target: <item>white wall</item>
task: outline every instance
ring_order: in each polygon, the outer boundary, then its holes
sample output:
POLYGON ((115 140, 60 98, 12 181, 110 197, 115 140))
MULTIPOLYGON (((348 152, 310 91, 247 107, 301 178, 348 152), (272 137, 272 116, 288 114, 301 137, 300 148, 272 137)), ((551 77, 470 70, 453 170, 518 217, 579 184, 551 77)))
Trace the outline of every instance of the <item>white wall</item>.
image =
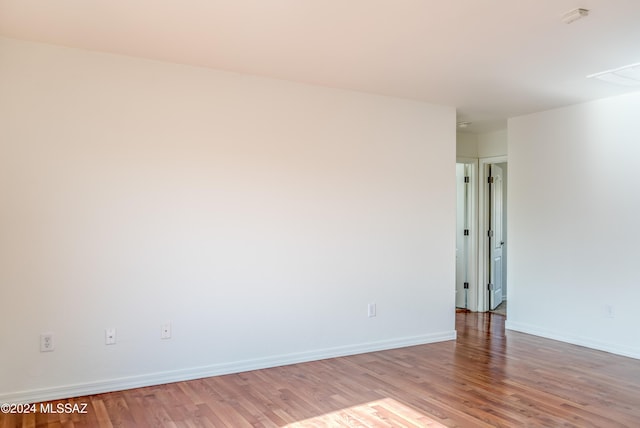
POLYGON ((640 93, 631 94, 520 117, 509 120, 509 288, 509 303, 508 328, 527 332, 640 358, 640 310, 640 269, 638 244, 640 237, 640 199, 638 195, 638 161, 640 157, 640 122, 637 115, 640 110, 640 93), (613 317, 608 317, 610 306, 613 317))
POLYGON ((508 147, 507 138, 507 130, 502 130, 478 134, 477 137, 477 150, 478 152, 477 157, 482 158, 502 156, 506 156, 508 147))
POLYGON ((457 132, 456 137, 456 154, 458 158, 478 158, 478 147, 477 136, 474 134, 457 132))
POLYGON ((462 158, 482 158, 502 156, 507 156, 507 129, 479 134, 474 134, 458 132, 456 136, 456 149, 457 157, 462 158))
POLYGON ((210 375, 359 352, 454 338, 455 109, 423 103, 92 52, 0 39, 0 280, 2 303, 0 330, 0 401, 38 400, 210 375), (39 353, 39 333, 55 332, 56 351, 39 353), (117 327, 117 345, 104 346, 105 327, 117 327), (160 341, 160 325, 169 320, 173 325, 173 339, 160 341), (366 317, 368 302, 377 302, 378 317, 366 317))

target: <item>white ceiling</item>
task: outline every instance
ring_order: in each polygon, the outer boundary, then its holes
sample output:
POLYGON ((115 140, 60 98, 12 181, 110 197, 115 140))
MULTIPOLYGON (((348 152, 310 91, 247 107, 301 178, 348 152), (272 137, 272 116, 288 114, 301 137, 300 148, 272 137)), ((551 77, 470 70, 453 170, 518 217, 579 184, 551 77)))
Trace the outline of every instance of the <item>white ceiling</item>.
POLYGON ((640 61, 640 0, 0 0, 0 35, 29 40, 272 77, 327 86, 414 99, 454 106, 458 109, 458 120, 472 121, 469 132, 482 132, 504 128, 508 117, 627 92, 631 90, 584 77, 589 74, 640 61), (562 14, 577 7, 591 9, 588 17, 568 25, 561 21, 562 14))

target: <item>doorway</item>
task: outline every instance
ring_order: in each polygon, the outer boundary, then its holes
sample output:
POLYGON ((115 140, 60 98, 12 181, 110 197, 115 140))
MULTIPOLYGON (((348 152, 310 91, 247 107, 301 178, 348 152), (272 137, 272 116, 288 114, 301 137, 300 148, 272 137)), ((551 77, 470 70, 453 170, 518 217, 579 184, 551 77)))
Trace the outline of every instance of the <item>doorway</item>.
POLYGON ((508 247, 507 224, 508 166, 506 157, 480 159, 480 165, 481 177, 479 213, 480 220, 479 271, 479 276, 483 285, 479 291, 479 310, 484 311, 502 310, 506 306, 507 296, 507 267, 508 247))
POLYGON ((456 308, 477 311, 477 198, 477 176, 478 164, 477 159, 458 158, 456 165, 456 266, 455 301, 456 308))

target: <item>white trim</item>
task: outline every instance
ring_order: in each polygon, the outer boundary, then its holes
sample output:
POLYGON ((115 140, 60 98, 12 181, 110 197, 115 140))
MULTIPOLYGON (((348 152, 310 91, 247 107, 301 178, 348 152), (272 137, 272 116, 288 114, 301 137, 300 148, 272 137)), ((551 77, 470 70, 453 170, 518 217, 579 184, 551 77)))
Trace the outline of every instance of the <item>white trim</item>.
POLYGON ((623 346, 602 342, 579 336, 568 335, 557 331, 541 328, 525 323, 512 322, 507 319, 505 325, 506 330, 510 330, 542 337, 589 348, 636 359, 640 359, 640 348, 623 346))
POLYGON ((486 178, 488 175, 488 166, 492 164, 508 162, 507 156, 499 156, 479 158, 478 179, 479 177, 478 196, 478 273, 477 294, 478 298, 477 303, 477 310, 481 312, 485 312, 489 310, 489 302, 487 298, 486 286, 489 282, 488 273, 486 267, 488 255, 486 250, 488 243, 486 232, 489 228, 487 211, 489 204, 487 200, 488 196, 488 184, 486 178))
POLYGON ((169 371, 77 384, 0 394, 0 402, 29 403, 68 398, 163 384, 268 368, 364 353, 426 344, 457 339, 456 330, 437 333, 373 342, 294 353, 256 359, 169 371))

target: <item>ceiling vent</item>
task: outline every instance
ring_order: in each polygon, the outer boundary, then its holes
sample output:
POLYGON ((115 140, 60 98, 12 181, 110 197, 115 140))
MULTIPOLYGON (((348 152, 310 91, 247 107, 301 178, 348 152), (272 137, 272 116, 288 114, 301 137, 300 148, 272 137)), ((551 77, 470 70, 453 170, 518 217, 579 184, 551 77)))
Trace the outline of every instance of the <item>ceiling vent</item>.
POLYGON ((596 78, 607 82, 625 86, 640 86, 640 62, 622 67, 593 74, 587 76, 587 78, 596 78))

